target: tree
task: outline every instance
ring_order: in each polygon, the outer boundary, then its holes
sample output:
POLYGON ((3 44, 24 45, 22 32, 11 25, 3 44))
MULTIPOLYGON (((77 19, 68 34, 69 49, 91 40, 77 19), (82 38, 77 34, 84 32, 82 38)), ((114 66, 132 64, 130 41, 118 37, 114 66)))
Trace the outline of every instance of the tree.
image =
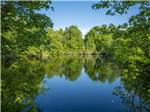
POLYGON ((62 42, 63 42, 63 43, 65 50, 71 51, 75 53, 76 51, 78 53, 83 51, 84 45, 82 37, 82 33, 81 32, 78 28, 78 27, 73 25, 65 29, 62 42))
POLYGON ((47 43, 47 38, 46 36, 47 28, 52 26, 53 25, 51 19, 45 15, 38 12, 42 9, 47 9, 52 8, 51 6, 51 2, 49 1, 37 1, 39 2, 33 1, 2 1, 1 4, 1 22, 2 27, 1 34, 2 40, 1 38, 2 46, 2 59, 6 59, 6 61, 7 61, 12 58, 16 57, 20 57, 21 53, 22 53, 25 51, 27 51, 29 46, 40 46, 47 43))
POLYGON ((48 31, 47 37, 48 35, 49 38, 51 43, 49 44, 50 48, 50 52, 53 53, 57 53, 58 54, 62 51, 63 51, 62 39, 63 35, 63 31, 59 30, 60 31, 54 31, 51 27, 48 31))
POLYGON ((93 30, 95 28, 92 28, 85 36, 84 42, 85 48, 85 52, 88 53, 92 54, 96 52, 95 38, 94 32, 95 33, 93 30))
POLYGON ((150 97, 149 95, 150 91, 150 87, 148 86, 150 83, 149 78, 150 58, 150 1, 102 1, 98 3, 93 5, 93 9, 105 8, 108 9, 106 13, 108 15, 122 14, 127 13, 127 12, 129 8, 134 6, 138 7, 139 11, 139 13, 131 16, 128 22, 118 27, 118 31, 114 33, 113 38, 114 40, 113 45, 114 49, 113 52, 113 56, 116 60, 117 62, 122 63, 124 69, 122 73, 123 78, 122 79, 124 83, 128 83, 129 84, 125 84, 131 89, 128 91, 131 91, 141 96, 144 100, 144 101, 149 102, 150 97))
POLYGON ((118 14, 116 13, 123 15, 121 14, 127 13, 128 9, 131 7, 135 6, 139 8, 139 13, 136 15, 131 16, 128 23, 120 26, 122 27, 119 28, 125 28, 126 32, 125 34, 122 33, 123 40, 124 39, 130 39, 130 41, 127 45, 131 47, 131 46, 135 47, 134 46, 138 47, 144 52, 145 56, 145 57, 150 59, 150 40, 150 7, 150 1, 102 1, 98 3, 97 3, 92 6, 92 8, 98 10, 96 9, 104 8, 109 9, 106 12, 107 15, 113 15, 118 14))
POLYGON ((110 27, 106 25, 101 25, 103 26, 96 26, 94 27, 86 34, 85 39, 85 46, 86 50, 92 52, 90 53, 95 53, 97 52, 102 54, 105 53, 109 52, 110 46, 111 48, 112 40, 112 33, 115 28, 115 26, 110 25, 110 27))

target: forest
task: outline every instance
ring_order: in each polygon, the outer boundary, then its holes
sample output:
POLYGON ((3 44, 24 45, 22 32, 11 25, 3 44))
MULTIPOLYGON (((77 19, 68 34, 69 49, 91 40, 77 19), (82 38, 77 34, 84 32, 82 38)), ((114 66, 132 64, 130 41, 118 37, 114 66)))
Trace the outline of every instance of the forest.
POLYGON ((117 59, 117 61, 124 62, 134 61, 133 62, 139 61, 145 63, 147 63, 150 56, 150 51, 149 47, 150 42, 149 15, 149 1, 141 2, 102 2, 95 4, 91 7, 96 10, 102 8, 108 8, 107 15, 112 15, 116 13, 122 14, 127 12, 127 9, 135 5, 139 5, 140 9, 139 14, 133 16, 129 19, 129 23, 125 23, 121 25, 116 26, 112 24, 109 25, 95 26, 85 35, 84 40, 82 34, 78 27, 74 25, 65 28, 65 30, 61 29, 57 31, 53 30, 53 24, 51 19, 45 15, 38 13, 38 11, 44 8, 46 9, 50 8, 53 10, 54 7, 51 6, 51 1, 45 2, 1 2, 2 8, 2 32, 1 36, 2 46, 1 44, 2 50, 2 60, 8 61, 17 59, 22 58, 33 58, 33 57, 41 59, 52 55, 69 54, 97 54, 110 55, 117 59))
MULTIPOLYGON (((116 14, 121 14, 127 13, 129 8, 135 6, 139 6, 139 12, 137 15, 133 15, 129 18, 128 22, 120 25, 116 25, 112 24, 108 25, 94 26, 84 36, 80 30, 77 25, 72 25, 64 29, 54 30, 52 19, 45 15, 40 13, 41 9, 51 10, 52 11, 56 8, 52 6, 52 1, 37 1, 39 2, 31 1, 1 1, 1 49, 2 73, 5 75, 1 77, 5 79, 6 75, 9 71, 5 71, 4 67, 13 67, 13 63, 22 60, 36 60, 45 61, 52 58, 52 59, 57 56, 62 57, 65 55, 68 56, 81 56, 86 57, 90 55, 95 56, 102 58, 111 58, 112 62, 114 62, 120 65, 122 70, 120 75, 123 76, 123 80, 127 85, 127 82, 131 84, 127 86, 131 86, 132 90, 137 92, 137 94, 141 95, 145 101, 149 102, 150 98, 150 58, 150 1, 101 1, 94 4, 90 7, 94 10, 99 10, 103 8, 107 9, 106 14, 112 16, 116 14), (132 88, 136 86, 138 88, 132 88)), ((4 93, 7 93, 7 91, 2 91, 2 100, 5 100, 4 93)), ((91 75, 90 77, 94 80, 99 80, 95 78, 97 77, 91 75)), ((6 87, 4 81, 2 81, 2 88, 6 87)), ((72 81, 75 77, 68 76, 72 81)), ((10 110, 9 106, 4 109, 10 110)), ((12 74, 14 70, 9 69, 12 74)), ((91 74, 94 72, 86 70, 91 74)), ((85 68, 91 65, 88 63, 85 68)))

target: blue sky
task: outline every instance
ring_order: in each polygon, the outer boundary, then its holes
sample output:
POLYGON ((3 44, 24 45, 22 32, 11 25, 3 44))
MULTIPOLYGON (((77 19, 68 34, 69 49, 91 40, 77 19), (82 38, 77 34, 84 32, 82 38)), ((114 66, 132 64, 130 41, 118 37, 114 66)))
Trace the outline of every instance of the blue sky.
POLYGON ((64 28, 70 26, 70 25, 74 25, 78 26, 81 31, 82 31, 83 35, 90 29, 94 26, 98 25, 107 24, 107 25, 111 23, 115 24, 116 25, 121 24, 125 22, 127 22, 131 15, 136 14, 138 11, 137 7, 134 7, 130 9, 128 14, 120 15, 111 16, 105 15, 106 10, 104 9, 97 10, 93 10, 91 7, 93 3, 98 3, 95 1, 88 1, 84 0, 86 1, 62 1, 64 2, 57 1, 53 1, 52 4, 54 8, 54 11, 48 10, 49 11, 44 11, 43 9, 42 13, 44 13, 51 18, 54 24, 54 29, 64 28))

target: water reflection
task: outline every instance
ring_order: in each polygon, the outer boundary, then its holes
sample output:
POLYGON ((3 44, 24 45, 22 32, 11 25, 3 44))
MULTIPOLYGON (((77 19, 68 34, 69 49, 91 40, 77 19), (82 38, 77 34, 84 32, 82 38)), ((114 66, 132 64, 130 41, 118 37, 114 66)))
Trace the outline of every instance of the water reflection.
POLYGON ((46 69, 45 73, 47 74, 49 78, 54 76, 58 76, 63 77, 63 76, 67 79, 72 81, 77 79, 80 75, 81 70, 83 66, 83 61, 84 61, 82 57, 54 57, 48 61, 45 65, 45 69, 46 69))
POLYGON ((109 81, 107 82, 111 83, 117 79, 120 75, 120 71, 118 66, 110 60, 106 60, 98 57, 96 58, 88 57, 86 58, 85 59, 84 65, 85 69, 85 70, 90 78, 92 80, 96 80, 94 81, 100 80, 98 81, 102 82, 109 81))
POLYGON ((125 110, 125 111, 136 112, 148 112, 150 111, 149 106, 150 106, 146 100, 143 100, 141 96, 137 96, 135 92, 134 94, 133 90, 132 92, 128 92, 123 89, 125 88, 119 87, 115 87, 114 92, 113 90, 113 94, 118 96, 122 99, 122 103, 127 107, 125 110))
MULTIPOLYGON (((2 111, 5 112, 30 111, 42 111, 47 112, 51 110, 55 111, 64 111, 77 110, 78 112, 88 110, 91 112, 104 111, 121 111, 125 110, 133 112, 149 112, 149 98, 148 93, 145 93, 143 89, 137 87, 135 92, 135 85, 139 82, 138 80, 130 81, 128 84, 129 78, 121 77, 121 84, 120 81, 120 76, 123 70, 111 60, 106 60, 98 57, 88 56, 84 57, 80 56, 62 56, 60 57, 53 57, 46 62, 42 62, 34 60, 30 61, 31 60, 21 60, 15 63, 8 68, 2 66, 2 111), (48 101, 46 108, 40 106, 43 104, 46 105, 45 101, 43 99, 45 98, 45 94, 47 94, 47 99, 51 100, 51 98, 55 98, 55 101, 51 102, 52 103, 51 107, 48 101), (65 103, 67 105, 59 106, 57 105, 58 102, 65 103), (136 105, 138 97, 140 100, 140 106, 136 105), (110 104, 110 110, 106 107, 110 104), (61 89, 65 89, 66 93, 61 89), (56 100, 62 99, 60 102, 56 100), (84 101, 80 101, 80 99, 84 99, 84 101), (58 110, 54 109, 60 107, 58 110), (118 102, 114 101, 115 98, 118 102), (120 85, 122 87, 116 87, 120 85), (112 101, 109 104, 108 101, 112 101), (124 105, 130 105, 125 107, 124 105), (122 104, 120 103, 122 99, 122 104), (64 93, 60 94, 63 91, 64 93), (70 82, 74 82, 73 84, 70 82)), ((140 81, 143 79, 143 83, 147 83, 147 81, 141 77, 140 81)))
POLYGON ((114 94, 120 97, 125 105, 130 109, 130 112, 150 112, 150 79, 150 74, 149 76, 150 70, 150 65, 148 64, 143 65, 138 63, 137 69, 138 68, 139 72, 135 71, 134 67, 129 64, 130 65, 125 65, 128 66, 127 69, 122 70, 122 74, 123 76, 121 78, 121 83, 122 83, 124 88, 116 87, 114 91, 114 94), (134 77, 136 74, 136 78, 134 77), (127 71, 129 72, 124 72, 127 71))

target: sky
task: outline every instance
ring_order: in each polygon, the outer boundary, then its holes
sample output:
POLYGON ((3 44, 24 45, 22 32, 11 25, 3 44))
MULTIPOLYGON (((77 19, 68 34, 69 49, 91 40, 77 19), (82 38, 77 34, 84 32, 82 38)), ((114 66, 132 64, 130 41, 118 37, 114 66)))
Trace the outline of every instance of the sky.
POLYGON ((97 3, 97 1, 85 1, 87 0, 79 1, 59 1, 57 0, 52 2, 52 6, 54 7, 54 11, 50 10, 47 11, 43 10, 42 9, 42 13, 43 13, 50 17, 53 22, 54 26, 53 26, 55 30, 62 28, 69 27, 70 25, 74 25, 78 26, 78 27, 81 31, 84 36, 92 27, 99 25, 107 24, 108 25, 112 23, 116 25, 121 24, 122 24, 128 21, 131 15, 138 13, 138 8, 136 7, 134 7, 130 9, 128 14, 111 16, 105 15, 106 9, 94 10, 91 8, 92 4, 97 3))

